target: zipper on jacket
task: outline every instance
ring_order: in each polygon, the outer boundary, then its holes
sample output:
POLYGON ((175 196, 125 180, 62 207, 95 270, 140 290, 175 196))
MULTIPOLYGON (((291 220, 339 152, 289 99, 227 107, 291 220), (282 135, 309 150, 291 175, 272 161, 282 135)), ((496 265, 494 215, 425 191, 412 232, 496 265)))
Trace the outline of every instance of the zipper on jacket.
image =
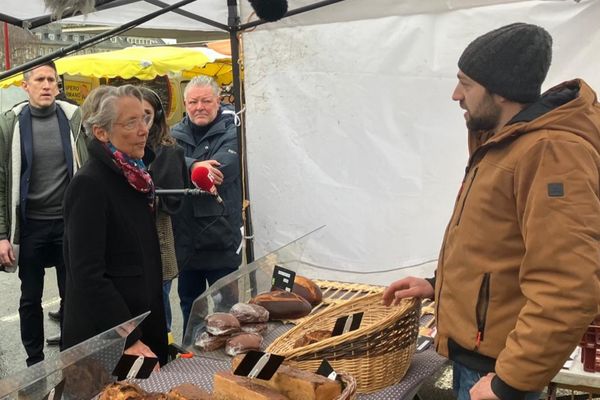
POLYGON ((473 174, 470 181, 464 196, 463 199, 458 216, 457 215, 456 226, 458 226, 459 225, 466 202, 467 199, 474 182, 476 175, 478 171, 478 167, 473 170, 473 174))
POLYGON ((489 304, 490 290, 489 288, 490 284, 490 273, 484 273, 482 282, 480 287, 476 309, 476 313, 477 329, 478 329, 475 348, 479 348, 481 342, 484 338, 485 329, 487 312, 489 304))

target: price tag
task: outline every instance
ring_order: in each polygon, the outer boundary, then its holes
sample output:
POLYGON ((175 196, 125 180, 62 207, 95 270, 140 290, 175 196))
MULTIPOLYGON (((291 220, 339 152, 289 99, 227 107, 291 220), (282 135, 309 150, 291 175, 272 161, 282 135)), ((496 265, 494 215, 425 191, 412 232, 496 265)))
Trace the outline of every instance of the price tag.
POLYGON ((130 355, 124 354, 119 361, 113 370, 112 375, 117 377, 118 380, 131 379, 147 379, 150 375, 158 362, 158 358, 130 355))
POLYGON ((234 375, 244 376, 251 378, 256 378, 266 380, 270 380, 273 376, 285 358, 285 357, 273 354, 256 351, 249 351, 242 360, 235 370, 234 375))
POLYGON ((316 374, 323 376, 331 380, 339 380, 339 378, 337 374, 333 368, 326 359, 323 359, 323 360, 316 372, 316 374))
POLYGON ((361 323, 364 312, 360 312, 348 316, 344 316, 337 319, 332 333, 332 337, 341 335, 348 332, 353 331, 359 328, 361 323))
POLYGON ((275 265, 272 278, 272 289, 279 289, 290 292, 292 291, 296 274, 295 272, 284 268, 278 265, 275 265))

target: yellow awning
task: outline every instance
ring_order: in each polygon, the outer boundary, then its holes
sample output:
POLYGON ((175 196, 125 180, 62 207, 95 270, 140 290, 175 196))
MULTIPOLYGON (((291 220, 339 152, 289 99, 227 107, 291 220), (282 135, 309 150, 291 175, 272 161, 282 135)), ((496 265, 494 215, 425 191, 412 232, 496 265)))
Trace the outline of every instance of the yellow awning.
MULTIPOLYGON (((200 74, 213 76, 221 84, 231 84, 231 61, 226 58, 213 61, 199 49, 190 48, 161 46, 163 47, 133 47, 115 51, 80 55, 65 57, 57 60, 56 65, 59 74, 80 75, 89 77, 104 78, 122 77, 127 79, 134 77, 143 80, 151 80, 157 76, 166 75, 170 73, 182 73, 186 78, 200 74)), ((7 87, 11 85, 19 85, 23 78, 21 73, 19 75, 0 81, 0 87, 7 87)))

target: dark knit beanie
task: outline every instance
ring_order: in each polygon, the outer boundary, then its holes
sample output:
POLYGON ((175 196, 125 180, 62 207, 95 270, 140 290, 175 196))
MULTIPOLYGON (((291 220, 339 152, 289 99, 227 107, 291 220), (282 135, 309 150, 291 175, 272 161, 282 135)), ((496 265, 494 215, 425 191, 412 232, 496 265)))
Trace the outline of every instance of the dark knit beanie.
POLYGON ((521 103, 532 103, 540 96, 542 84, 550 66, 552 54, 552 38, 546 30, 539 26, 522 23, 514 23, 489 32, 477 38, 468 45, 458 61, 458 66, 463 73, 483 86, 491 92, 513 101, 521 103))

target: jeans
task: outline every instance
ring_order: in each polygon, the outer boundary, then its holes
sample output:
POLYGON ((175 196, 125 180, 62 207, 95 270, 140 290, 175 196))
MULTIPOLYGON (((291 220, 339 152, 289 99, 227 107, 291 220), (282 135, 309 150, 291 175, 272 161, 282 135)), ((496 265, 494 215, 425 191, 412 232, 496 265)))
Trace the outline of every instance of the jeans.
POLYGON ((27 367, 44 360, 44 332, 42 302, 45 268, 56 267, 57 280, 60 298, 60 311, 62 320, 63 303, 65 292, 66 275, 62 249, 64 225, 62 219, 52 220, 41 220, 29 219, 21 226, 18 276, 21 282, 21 294, 19 307, 21 338, 27 354, 27 367))
MULTIPOLYGON (((481 372, 469 368, 457 362, 453 362, 453 390, 457 400, 470 400, 469 390, 484 376, 488 374, 481 372)), ((525 397, 525 400, 540 400, 541 392, 528 392, 525 397)))
POLYGON ((171 332, 172 320, 172 314, 170 302, 170 297, 169 299, 172 284, 172 280, 163 281, 163 300, 165 312, 165 317, 167 325, 167 332, 171 332))

